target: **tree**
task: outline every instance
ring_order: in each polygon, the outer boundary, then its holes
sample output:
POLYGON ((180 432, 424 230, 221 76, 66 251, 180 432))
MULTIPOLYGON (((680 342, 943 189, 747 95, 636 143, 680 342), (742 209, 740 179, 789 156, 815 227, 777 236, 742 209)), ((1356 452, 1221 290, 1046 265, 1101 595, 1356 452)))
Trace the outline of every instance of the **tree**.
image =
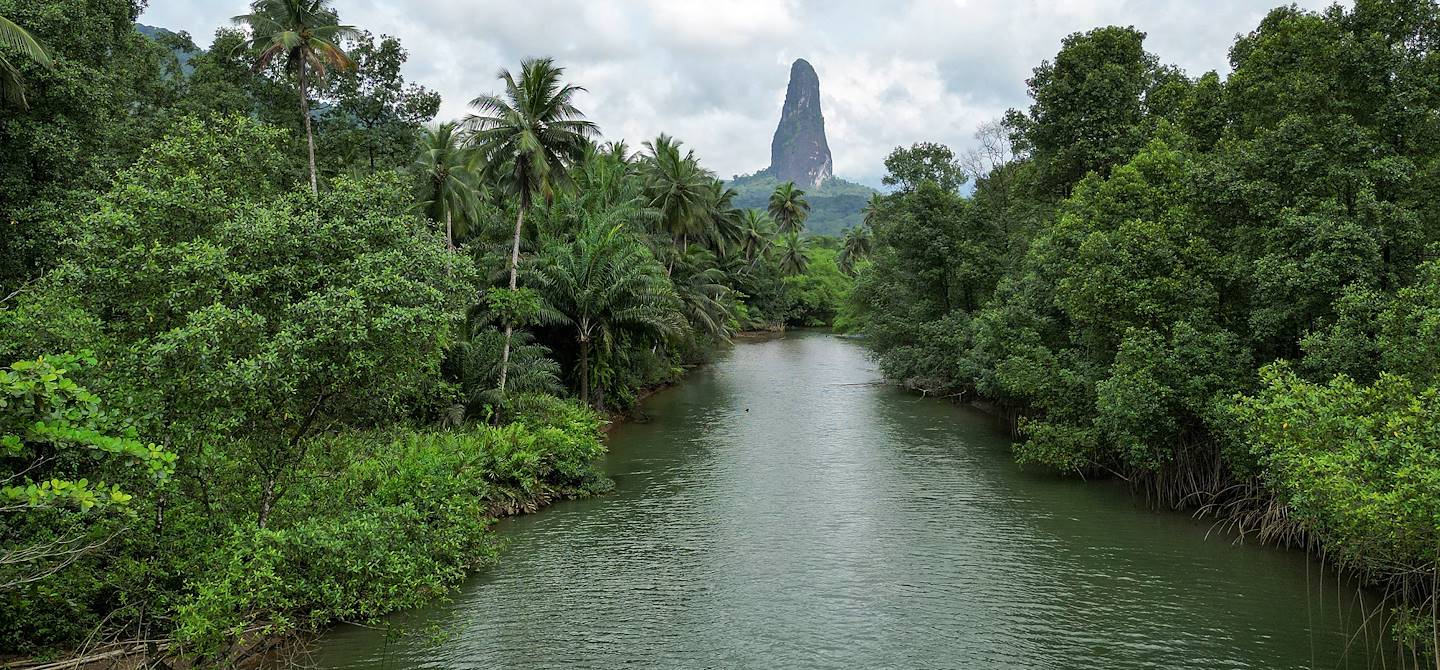
POLYGON ((680 254, 671 274, 671 278, 681 310, 695 333, 722 339, 728 338, 733 332, 730 324, 734 314, 734 291, 726 283, 728 279, 725 272, 719 267, 714 253, 697 245, 691 245, 680 254))
MULTIPOLYGON (((691 239, 705 238, 712 229, 711 213, 717 204, 714 176, 702 167, 692 150, 681 151, 681 142, 663 133, 654 141, 643 144, 647 153, 641 160, 652 207, 658 211, 660 227, 672 238, 677 249, 683 250, 691 239)), ((673 256, 666 254, 671 262, 667 263, 667 271, 673 264, 673 256)))
MULTIPOLYGON (((488 172, 519 199, 509 267, 509 290, 516 291, 521 238, 524 220, 537 195, 549 199, 569 168, 582 158, 597 130, 574 104, 574 99, 584 88, 562 83, 564 69, 555 65, 551 58, 523 60, 518 81, 508 70, 501 70, 497 76, 506 84, 503 93, 481 95, 469 103, 476 110, 465 121, 488 172)), ((509 360, 509 350, 515 324, 506 323, 506 338, 498 389, 504 394, 509 360)))
POLYGON ((849 275, 853 275, 858 262, 868 259, 873 245, 873 237, 868 226, 862 226, 849 228, 842 239, 840 252, 837 258, 838 265, 841 271, 849 275))
POLYGON ((882 179, 882 183, 897 187, 902 192, 914 191, 922 183, 928 181, 948 192, 957 192, 967 180, 967 176, 950 148, 942 144, 927 142, 914 143, 910 148, 896 147, 883 162, 888 173, 882 179))
POLYGON ((1052 195, 1065 196, 1087 172, 1096 171, 1103 175, 1126 160, 1143 145, 1144 136, 1136 130, 1146 114, 1145 99, 1157 69, 1157 59, 1143 49, 1145 34, 1132 27, 1109 26, 1067 36, 1054 60, 1037 66, 1027 83, 1033 103, 1027 115, 1012 109, 1004 119, 1018 150, 1030 152, 1036 162, 1043 188, 1052 195))
MULTIPOLYGON (((158 483, 174 473, 176 456, 153 443, 143 442, 102 411, 100 398, 73 380, 72 372, 98 364, 89 352, 18 361, 0 371, 0 461, 11 474, 0 480, 0 514, 33 513, 43 510, 66 510, 74 513, 127 511, 134 494, 128 485, 122 489, 120 481, 158 483)), ((8 545, 0 554, 0 592, 49 577, 103 544, 108 538, 88 538, 88 526, 95 525, 94 515, 75 515, 57 537, 22 546, 8 545)))
POLYGON ((347 69, 354 67, 354 63, 337 44, 341 39, 357 37, 359 33, 352 27, 338 24, 336 12, 329 6, 332 0, 253 0, 250 14, 234 17, 233 22, 249 30, 245 47, 258 52, 254 65, 256 71, 263 69, 278 57, 284 59, 284 66, 296 78, 299 100, 299 108, 307 140, 311 193, 318 195, 318 181, 311 113, 309 108, 310 72, 323 81, 328 68, 347 69))
POLYGON ((746 209, 741 222, 741 238, 739 242, 739 247, 747 262, 754 264, 766 254, 772 244, 775 233, 775 224, 768 214, 759 210, 746 209))
POLYGON ((91 313, 114 315, 103 333, 114 342, 115 376, 126 376, 161 438, 187 447, 181 457, 195 458, 214 435, 226 434, 224 455, 248 472, 256 522, 264 527, 315 437, 336 425, 369 425, 405 414, 438 365, 455 318, 473 291, 474 272, 468 258, 446 252, 440 235, 413 212, 413 194, 390 172, 359 180, 342 178, 319 198, 279 187, 277 167, 267 162, 284 133, 241 117, 203 122, 186 120, 119 177, 96 213, 86 217, 87 240, 81 256, 63 269, 60 288, 91 313))
POLYGON ((0 257, 0 298, 54 268, 70 241, 79 236, 75 219, 92 205, 95 191, 101 189, 170 123, 163 110, 172 82, 161 75, 165 49, 134 29, 139 4, 128 0, 77 3, 70 0, 0 0, 0 13, 42 45, 52 67, 44 67, 10 46, 0 46, 3 57, 22 75, 27 108, 0 103, 0 225, 3 229, 0 257))
POLYGON ((804 273, 809 265, 809 255, 806 241, 796 231, 783 236, 778 247, 778 261, 781 272, 787 276, 796 276, 804 273))
POLYGON ((796 188, 794 182, 787 182, 777 187, 770 197, 768 203, 768 213, 776 221, 779 232, 786 235, 797 234, 803 230, 805 220, 808 216, 810 207, 803 190, 796 188))
POLYGON ((546 240, 531 274, 546 304, 543 317, 551 323, 573 329, 579 348, 579 381, 581 402, 590 404, 592 356, 609 354, 622 334, 632 334, 657 340, 684 331, 685 323, 679 312, 675 293, 662 268, 645 245, 628 234, 616 210, 589 213, 582 221, 573 239, 552 237, 546 240))
MULTIPOLYGON (((5 17, 0 15, 0 46, 17 52, 44 67, 49 68, 53 67, 53 62, 43 46, 25 30, 5 17)), ((24 93, 24 84, 18 68, 5 57, 4 53, 0 51, 0 98, 22 108, 29 108, 24 93)))
POLYGON ((408 159, 418 133, 438 113, 440 95, 416 84, 406 84, 401 71, 407 59, 407 52, 395 38, 382 35, 378 44, 369 32, 361 32, 346 43, 347 56, 355 62, 355 67, 342 70, 333 77, 328 95, 335 103, 321 122, 323 139, 330 134, 333 153, 343 156, 352 166, 356 157, 367 172, 398 166, 408 159))
POLYGON ((456 123, 449 122, 422 130, 420 151, 412 167, 422 180, 421 206, 431 219, 445 224, 447 248, 453 250, 457 222, 461 230, 461 235, 467 234, 476 217, 483 185, 480 180, 475 153, 468 149, 456 123))
POLYGON ((730 253, 732 246, 739 243, 745 234, 742 226, 743 212, 734 206, 734 199, 739 195, 736 189, 727 187, 724 182, 717 179, 711 182, 710 197, 706 211, 709 220, 707 226, 710 231, 710 247, 718 256, 723 257, 730 253))

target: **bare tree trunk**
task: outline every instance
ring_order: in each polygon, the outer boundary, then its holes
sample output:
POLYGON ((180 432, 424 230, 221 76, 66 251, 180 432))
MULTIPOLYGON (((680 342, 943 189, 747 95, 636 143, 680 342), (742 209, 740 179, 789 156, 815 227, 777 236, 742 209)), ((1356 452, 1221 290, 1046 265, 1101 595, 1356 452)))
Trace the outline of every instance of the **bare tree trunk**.
POLYGON ((453 229, 452 212, 447 206, 446 211, 446 233, 447 249, 453 252, 455 248, 453 240, 453 229))
POLYGON ((311 120, 308 103, 306 74, 304 60, 300 59, 298 66, 298 76, 300 107, 307 139, 310 180, 313 194, 318 196, 318 184, 315 151, 311 120))
MULTIPOLYGON (((513 293, 517 288, 517 278, 520 240, 525 212, 525 206, 522 201, 516 221, 512 246, 512 252, 509 276, 509 288, 513 293)), ((513 324, 507 323, 499 379, 499 390, 503 397, 505 392, 513 331, 513 324)))
POLYGON ((276 480, 276 476, 267 474, 263 485, 262 492, 261 507, 259 511, 257 522, 258 528, 265 529, 273 506, 276 480))

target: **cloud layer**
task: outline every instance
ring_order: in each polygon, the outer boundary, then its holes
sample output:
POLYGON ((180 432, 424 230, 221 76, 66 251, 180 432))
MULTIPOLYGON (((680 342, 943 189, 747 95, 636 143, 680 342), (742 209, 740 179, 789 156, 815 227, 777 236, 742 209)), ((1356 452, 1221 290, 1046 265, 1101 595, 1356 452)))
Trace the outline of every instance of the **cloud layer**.
MULTIPOLYGON (((928 139, 967 148, 977 125, 1027 101, 1024 82, 1034 65, 1055 54, 1064 35, 1106 24, 1132 25, 1148 33, 1147 49, 1192 74, 1228 70, 1228 50, 1236 34, 1252 31, 1272 4, 1261 0, 894 0, 884 3, 856 0, 472 0, 438 3, 405 0, 334 0, 344 22, 399 38, 411 54, 406 76, 443 94, 442 119, 464 116, 469 98, 496 89, 495 72, 528 56, 551 56, 567 67, 570 80, 589 89, 580 104, 609 138, 625 138, 634 145, 663 131, 684 139, 723 177, 766 167, 771 136, 778 119, 790 63, 799 56, 811 61, 819 74, 829 142, 838 175, 876 184, 884 157, 892 147, 928 139)), ((190 33, 202 44, 233 15, 247 11, 244 0, 155 0, 140 21, 190 33)), ((1300 0, 1301 7, 1320 9, 1328 0, 1300 0)))

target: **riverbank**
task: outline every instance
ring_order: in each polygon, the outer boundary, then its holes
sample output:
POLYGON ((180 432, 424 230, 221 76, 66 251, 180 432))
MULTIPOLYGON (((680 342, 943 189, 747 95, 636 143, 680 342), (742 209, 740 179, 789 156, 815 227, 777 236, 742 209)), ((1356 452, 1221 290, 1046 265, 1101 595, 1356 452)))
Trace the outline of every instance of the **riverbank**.
POLYGON ((557 501, 603 493, 612 485, 596 466, 605 449, 600 416, 569 401, 532 401, 513 423, 499 427, 473 426, 450 431, 397 429, 340 435, 320 440, 277 505, 269 527, 237 525, 225 529, 213 547, 175 547, 206 570, 193 569, 173 613, 172 636, 163 639, 102 641, 57 660, 0 660, 0 667, 27 670, 84 666, 95 663, 139 666, 160 661, 172 668, 259 665, 295 643, 337 622, 364 623, 447 596, 462 580, 497 562, 500 546, 491 529, 498 518, 534 512, 557 501))
POLYGON ((991 417, 969 408, 918 398, 881 384, 862 346, 824 333, 792 332, 790 337, 738 344, 679 385, 646 400, 647 421, 621 425, 602 466, 617 488, 605 496, 569 501, 503 522, 495 530, 507 544, 506 559, 469 581, 454 597, 390 619, 386 630, 339 625, 316 644, 314 661, 321 670, 441 667, 515 668, 657 666, 676 669, 894 667, 958 664, 979 669, 1056 667, 1105 670, 1330 667, 1348 656, 1352 667, 1365 667, 1363 632, 1349 653, 1345 647, 1363 619, 1351 606, 1355 594, 1299 554, 1207 538, 1208 526, 1183 515, 1148 512, 1117 484, 1080 482, 1014 466, 1007 431, 991 417))

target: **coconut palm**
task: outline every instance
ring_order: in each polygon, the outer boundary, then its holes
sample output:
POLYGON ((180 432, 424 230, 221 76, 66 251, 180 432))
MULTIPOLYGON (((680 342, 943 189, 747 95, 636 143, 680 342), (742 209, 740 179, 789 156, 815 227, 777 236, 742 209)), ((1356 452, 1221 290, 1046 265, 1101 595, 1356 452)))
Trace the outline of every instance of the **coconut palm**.
POLYGON ((658 339, 682 333, 686 326, 671 284, 647 246, 629 234, 615 211, 587 212, 574 236, 545 236, 543 249, 530 273, 544 301, 541 317, 548 323, 573 329, 579 348, 579 381, 581 401, 588 404, 590 400, 592 358, 609 355, 618 339, 625 335, 658 339))
POLYGON ((337 23, 337 14, 330 6, 332 0, 254 0, 251 5, 251 13, 234 17, 233 21, 247 30, 247 38, 240 47, 259 51, 253 66, 256 71, 262 70, 278 57, 283 58, 284 66, 297 80, 299 107, 307 139, 311 193, 319 194, 314 140, 308 97, 311 71, 317 80, 323 80, 329 67, 351 69, 355 64, 337 45, 342 39, 360 36, 355 28, 337 23))
POLYGON ((780 270, 785 276, 792 276, 803 274, 808 268, 809 261, 808 250, 808 245, 805 239, 801 238, 798 233, 793 232, 782 237, 776 250, 778 254, 778 262, 780 270))
POLYGON ((796 188, 794 182, 787 182, 777 187, 770 197, 768 204, 768 212, 776 222, 780 233, 788 235, 793 233, 797 234, 803 230, 805 220, 808 216, 810 207, 803 190, 796 188))
POLYGON ((772 243, 775 232, 775 226, 773 220, 766 213, 752 209, 746 209, 741 220, 741 237, 738 246, 746 261, 753 264, 764 256, 772 243))
MULTIPOLYGON (((551 58, 522 60, 519 79, 503 68, 498 74, 506 89, 498 94, 480 95, 469 103, 475 111, 465 121, 480 155, 492 177, 518 198, 518 211, 513 235, 509 271, 509 288, 516 291, 521 237, 525 218, 537 195, 549 200, 553 196, 556 186, 565 179, 568 168, 582 159, 597 129, 573 103, 583 88, 563 83, 564 68, 557 66, 551 58)), ((506 324, 506 342, 499 381, 499 390, 504 393, 509 363, 509 345, 515 324, 506 324)))
POLYGON ((733 247, 740 243, 744 235, 743 220, 744 214, 734 206, 733 201, 738 195, 737 190, 725 186, 724 182, 717 179, 712 181, 707 212, 711 234, 711 247, 717 255, 723 257, 729 254, 733 247))
MULTIPOLYGON (((53 62, 43 46, 25 30, 3 16, 0 16, 0 46, 16 51, 45 68, 53 68, 53 62)), ((24 94, 24 85, 18 67, 5 58, 4 54, 0 52, 0 98, 23 109, 28 108, 28 104, 24 94)))
POLYGON ((422 179, 422 209, 434 220, 445 224, 447 248, 453 250, 458 224, 460 236, 468 234, 476 219, 483 190, 479 176, 475 153, 468 148, 456 122, 447 122, 435 127, 422 129, 420 140, 420 152, 412 166, 422 179))
MULTIPOLYGON (((682 143, 662 133, 655 141, 643 143, 647 153, 642 158, 646 187, 651 199, 651 206, 658 210, 660 226, 675 242, 679 249, 686 247, 690 239, 702 239, 709 231, 709 212, 714 200, 713 175, 701 167, 692 150, 680 151, 682 143)), ((667 271, 673 264, 673 257, 667 266, 667 271)))
POLYGON ((873 193, 862 211, 864 225, 873 230, 879 219, 884 200, 884 196, 878 193, 873 193))
POLYGON ((873 246, 873 239, 868 226, 862 225, 848 229, 845 233, 841 243, 841 249, 837 257, 837 261, 841 271, 847 274, 853 274, 856 264, 868 258, 873 246))

